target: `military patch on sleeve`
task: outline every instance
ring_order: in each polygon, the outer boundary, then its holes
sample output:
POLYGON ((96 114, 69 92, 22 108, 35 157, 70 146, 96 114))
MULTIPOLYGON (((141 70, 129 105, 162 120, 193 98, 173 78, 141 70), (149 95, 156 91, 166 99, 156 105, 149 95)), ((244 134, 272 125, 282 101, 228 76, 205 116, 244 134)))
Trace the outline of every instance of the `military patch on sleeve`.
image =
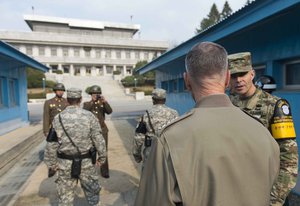
POLYGON ((291 139, 296 138, 296 135, 293 120, 290 106, 287 100, 283 99, 281 99, 276 102, 274 110, 274 114, 271 120, 271 129, 272 135, 275 139, 279 140, 280 139, 291 139))

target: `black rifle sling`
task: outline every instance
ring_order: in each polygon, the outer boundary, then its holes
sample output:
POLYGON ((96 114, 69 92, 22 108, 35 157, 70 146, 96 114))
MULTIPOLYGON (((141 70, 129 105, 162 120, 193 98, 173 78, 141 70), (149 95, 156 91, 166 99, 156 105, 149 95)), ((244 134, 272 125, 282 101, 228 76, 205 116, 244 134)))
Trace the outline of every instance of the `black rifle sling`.
POLYGON ((150 116, 148 110, 146 110, 146 112, 148 117, 148 121, 154 135, 155 135, 155 131, 151 121, 150 116))
POLYGON ((70 137, 65 129, 61 119, 61 115, 59 113, 59 120, 62 127, 66 135, 69 139, 74 147, 76 147, 76 148, 78 152, 80 156, 81 154, 81 153, 78 147, 73 141, 70 137))

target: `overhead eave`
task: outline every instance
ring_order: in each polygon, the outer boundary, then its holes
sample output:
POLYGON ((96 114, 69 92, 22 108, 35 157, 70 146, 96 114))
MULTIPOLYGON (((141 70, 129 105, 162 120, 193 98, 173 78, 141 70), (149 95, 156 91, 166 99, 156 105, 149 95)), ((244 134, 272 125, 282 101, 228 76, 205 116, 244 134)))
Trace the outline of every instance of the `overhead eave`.
POLYGON ((0 41, 0 59, 2 55, 6 59, 8 59, 12 61, 12 64, 14 64, 20 67, 28 67, 39 70, 45 72, 46 72, 50 69, 49 68, 39 62, 28 56, 24 54, 8 44, 3 41, 0 41))
POLYGON ((148 64, 138 70, 138 72, 142 74, 152 70, 159 69, 163 65, 181 57, 185 56, 190 49, 197 43, 203 41, 210 41, 215 42, 242 29, 249 27, 272 16, 279 14, 279 13, 292 8, 300 4, 300 0, 257 0, 242 8, 234 13, 228 17, 222 20, 218 23, 198 34, 192 38, 183 43, 162 55, 148 64))

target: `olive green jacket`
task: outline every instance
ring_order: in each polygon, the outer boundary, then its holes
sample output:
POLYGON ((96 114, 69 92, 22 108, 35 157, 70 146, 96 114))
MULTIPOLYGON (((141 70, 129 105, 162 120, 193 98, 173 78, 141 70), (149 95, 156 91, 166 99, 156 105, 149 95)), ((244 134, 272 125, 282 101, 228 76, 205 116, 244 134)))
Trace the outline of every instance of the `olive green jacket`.
POLYGON ((85 109, 92 112, 97 118, 98 119, 103 133, 109 132, 108 131, 108 129, 105 123, 105 114, 110 114, 112 113, 112 109, 108 102, 103 103, 100 101, 91 101, 87 102, 84 102, 83 107, 83 109, 85 109))
POLYGON ((68 103, 66 99, 65 98, 61 98, 55 97, 51 99, 45 101, 44 105, 43 114, 43 131, 45 135, 47 135, 51 126, 53 120, 56 115, 65 109, 68 105, 68 103))
POLYGON ((140 206, 166 205, 170 206, 178 204, 190 206, 265 206, 269 204, 271 188, 278 174, 279 166, 279 149, 276 142, 264 126, 231 104, 229 98, 225 95, 211 95, 202 99, 191 112, 183 116, 163 130, 161 137, 155 140, 141 177, 135 205, 140 206))

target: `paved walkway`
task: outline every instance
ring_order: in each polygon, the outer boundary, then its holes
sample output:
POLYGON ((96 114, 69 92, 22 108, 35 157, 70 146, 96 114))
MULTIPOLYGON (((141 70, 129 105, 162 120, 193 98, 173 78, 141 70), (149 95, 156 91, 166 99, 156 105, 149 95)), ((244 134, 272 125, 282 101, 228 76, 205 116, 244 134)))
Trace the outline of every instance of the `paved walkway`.
MULTIPOLYGON (((129 205, 133 205, 139 181, 140 171, 139 165, 135 163, 131 155, 132 138, 134 131, 134 126, 136 123, 136 119, 118 119, 106 121, 109 129, 109 146, 108 150, 110 171, 110 179, 104 179, 99 174, 100 181, 103 188, 100 193, 101 197, 101 201, 103 205, 112 206, 129 205)), ((44 206, 53 205, 57 205, 57 199, 55 183, 56 176, 47 179, 47 169, 44 163, 38 160, 39 156, 44 148, 46 142, 42 141, 29 155, 29 157, 35 156, 38 159, 33 161, 35 165, 39 164, 35 170, 30 170, 31 175, 22 187, 20 192, 17 196, 18 198, 13 199, 10 204, 18 206, 24 206, 39 205, 44 206)), ((85 200, 83 193, 79 184, 76 191, 75 205, 88 205, 85 200)), ((6 174, 8 180, 12 181, 12 179, 17 177, 12 177, 8 174, 6 174)), ((36 125, 37 128, 42 125, 36 125)), ((20 188, 20 181, 18 186, 20 188)), ((16 188, 15 190, 11 192, 16 192, 16 188)))

